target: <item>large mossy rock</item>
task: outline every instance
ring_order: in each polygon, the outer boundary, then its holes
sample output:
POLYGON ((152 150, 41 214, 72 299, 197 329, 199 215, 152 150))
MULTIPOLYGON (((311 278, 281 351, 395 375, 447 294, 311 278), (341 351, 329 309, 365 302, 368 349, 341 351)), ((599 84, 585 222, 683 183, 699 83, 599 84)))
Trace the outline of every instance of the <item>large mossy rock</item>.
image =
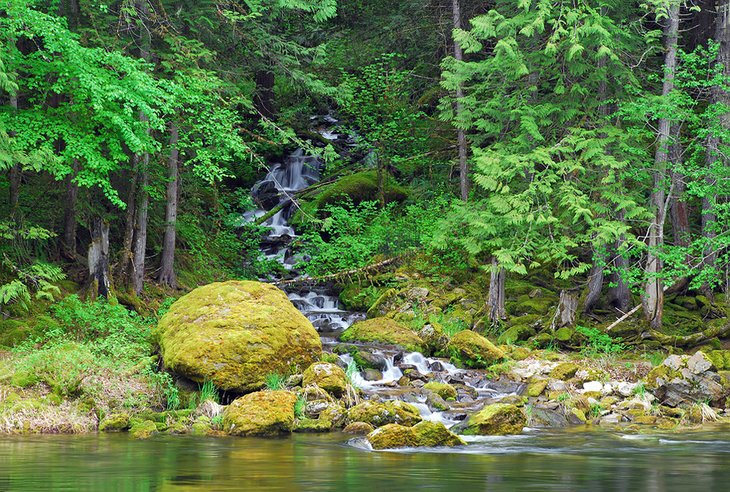
POLYGON ((342 341, 376 342, 395 345, 402 347, 407 350, 421 352, 425 352, 425 344, 416 332, 390 318, 379 317, 358 322, 355 323, 344 331, 341 336, 342 341))
POLYGON ((223 429, 231 435, 242 436, 272 436, 291 433, 294 428, 295 418, 294 410, 297 397, 293 392, 279 390, 277 391, 261 391, 249 394, 237 399, 227 406, 223 414, 223 429))
POLYGON ((171 370, 196 382, 212 381, 221 390, 243 393, 263 388, 266 375, 271 373, 288 374, 294 367, 303 369, 320 358, 322 348, 319 336, 309 320, 297 310, 282 291, 271 285, 252 281, 229 281, 199 287, 176 301, 160 321, 156 331, 165 365, 171 370))
POLYGON ((373 449, 377 450, 386 449, 393 449, 407 447, 428 447, 447 446, 451 447, 465 444, 463 440, 456 435, 452 433, 441 423, 424 421, 419 423, 412 427, 409 427, 397 424, 389 424, 372 431, 367 437, 373 449))
POLYGON ((470 330, 463 330, 454 335, 449 342, 448 350, 452 358, 455 362, 460 362, 469 367, 487 367, 505 358, 505 354, 487 339, 475 332, 470 330))
POLYGON ((325 362, 318 362, 311 365, 303 374, 303 386, 315 385, 336 396, 340 396, 346 391, 347 385, 347 378, 345 372, 339 367, 334 364, 325 362))
POLYGON ((407 426, 412 426, 421 421, 422 419, 418 410, 414 405, 397 400, 393 400, 381 402, 367 400, 349 409, 347 413, 347 421, 351 423, 354 422, 363 422, 371 424, 375 427, 379 427, 388 424, 399 424, 407 426))
POLYGON ((519 407, 509 404, 498 403, 486 406, 478 412, 472 415, 465 421, 454 427, 455 432, 465 435, 500 435, 517 434, 521 433, 527 422, 526 414, 519 407))

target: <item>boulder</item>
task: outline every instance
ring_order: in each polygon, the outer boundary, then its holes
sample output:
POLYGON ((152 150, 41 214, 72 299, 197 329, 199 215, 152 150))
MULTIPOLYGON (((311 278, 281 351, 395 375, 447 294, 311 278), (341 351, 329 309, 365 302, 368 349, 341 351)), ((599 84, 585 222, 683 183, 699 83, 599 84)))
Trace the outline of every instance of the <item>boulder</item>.
POLYGON ((232 402, 223 412, 223 429, 231 435, 242 436, 272 436, 290 433, 294 429, 295 418, 294 409, 297 397, 293 392, 279 390, 277 391, 262 391, 248 394, 232 402))
POLYGON ((652 369, 647 376, 647 386, 662 403, 670 407, 675 407, 681 404, 688 404, 708 401, 715 404, 723 404, 730 393, 730 387, 717 372, 712 371, 716 367, 714 362, 702 352, 698 351, 692 357, 673 355, 664 360, 662 364, 652 369))
POLYGON ((428 447, 447 446, 451 447, 465 444, 463 440, 456 435, 450 432, 442 423, 432 422, 421 422, 412 427, 409 427, 397 424, 388 424, 373 431, 366 437, 374 450, 391 449, 407 447, 428 447))
POLYGON ((303 374, 303 386, 315 385, 336 396, 340 396, 346 391, 347 385, 347 378, 345 372, 339 367, 334 364, 325 362, 317 362, 308 367, 303 374))
POLYGON ((560 380, 566 380, 571 378, 577 373, 580 368, 575 364, 568 362, 564 362, 555 367, 550 373, 550 377, 560 380))
POLYGON ((421 338, 414 331, 390 318, 379 317, 358 322, 355 323, 344 331, 340 338, 343 341, 377 342, 387 344, 396 345, 410 351, 425 352, 425 344, 421 338))
POLYGON ((465 365, 471 367, 487 367, 504 358, 505 354, 484 337, 471 330, 463 330, 454 335, 449 342, 448 349, 452 359, 465 365))
POLYGON ((124 413, 115 413, 117 414, 112 414, 104 418, 99 425, 99 431, 104 432, 118 432, 127 431, 130 427, 130 418, 128 414, 124 413))
POLYGON ((272 373, 286 374, 296 367, 305 368, 321 357, 321 342, 318 334, 310 322, 291 303, 284 292, 271 285, 252 281, 229 281, 199 287, 176 301, 160 321, 156 330, 164 363, 171 370, 190 379, 201 383, 208 380, 221 390, 242 393, 257 390, 264 386, 266 375, 272 373))
POLYGON ((410 404, 397 400, 392 400, 383 402, 379 402, 368 400, 357 405, 349 409, 347 413, 347 422, 363 422, 371 424, 375 427, 379 427, 388 424, 401 424, 406 426, 410 426, 414 425, 422 420, 420 413, 416 407, 410 404))
POLYGON ((435 393, 445 400, 448 399, 455 399, 457 396, 457 392, 455 388, 451 385, 447 383, 443 383, 434 381, 430 381, 422 387, 435 393))
POLYGON ((374 428, 372 425, 364 422, 352 422, 345 427, 342 432, 346 434, 357 435, 366 435, 373 432, 374 428))
POLYGON ((521 433, 527 422, 525 413, 518 407, 514 405, 501 403, 497 403, 485 407, 477 413, 471 415, 468 419, 454 427, 455 432, 466 435, 498 435, 517 434, 521 433))
POLYGON ((149 420, 144 420, 142 421, 134 422, 129 430, 130 436, 136 439, 148 439, 153 435, 158 433, 157 427, 153 421, 149 420))

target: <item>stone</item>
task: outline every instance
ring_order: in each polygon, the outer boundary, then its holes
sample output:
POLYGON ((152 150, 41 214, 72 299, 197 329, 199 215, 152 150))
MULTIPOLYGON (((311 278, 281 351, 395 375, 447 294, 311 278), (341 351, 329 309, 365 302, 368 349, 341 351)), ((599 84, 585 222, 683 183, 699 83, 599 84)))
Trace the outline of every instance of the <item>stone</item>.
POLYGON ((686 362, 687 367, 693 374, 697 375, 710 370, 713 369, 713 364, 709 358, 701 351, 696 351, 686 362))
POLYGON ((419 336, 424 342, 431 353, 439 353, 446 350, 449 340, 448 336, 444 334, 443 329, 439 323, 428 323, 418 333, 419 336))
POLYGON ((352 422, 345 427, 342 432, 346 434, 357 435, 366 435, 372 432, 374 428, 371 424, 363 422, 352 422))
POLYGON ((550 377, 560 380, 566 380, 571 378, 577 373, 580 368, 575 364, 568 362, 563 362, 555 367, 550 373, 550 377))
POLYGON ((465 444, 463 440, 456 435, 450 432, 442 423, 432 422, 421 422, 412 427, 403 426, 398 424, 388 424, 373 431, 367 437, 373 449, 377 450, 384 449, 393 449, 407 447, 432 447, 447 446, 451 447, 465 444))
POLYGON ((684 364, 684 362, 681 356, 673 354, 667 357, 662 363, 664 365, 675 371, 679 370, 684 364))
POLYGON ((177 300, 159 322, 155 331, 164 363, 172 371, 200 383, 211 380, 218 389, 239 393, 254 391, 264 386, 266 376, 271 373, 288 374, 295 368, 305 368, 320 358, 322 351, 320 338, 313 326, 291 303, 284 292, 269 284, 250 281, 229 281, 199 287, 177 300))
POLYGON ((130 427, 130 418, 128 414, 124 413, 115 413, 106 417, 99 423, 99 432, 120 432, 127 431, 130 427))
POLYGON ((527 422, 526 416, 522 409, 514 405, 509 404, 497 403, 485 407, 477 413, 473 414, 465 421, 454 426, 454 431, 461 434, 468 435, 498 435, 517 434, 521 433, 527 422))
POLYGON ((500 335, 497 340, 499 344, 512 344, 519 341, 523 341, 528 339, 536 334, 535 328, 529 325, 516 325, 509 328, 500 335))
POLYGON ((347 378, 345 372, 339 367, 334 364, 325 362, 316 362, 308 367, 304 372, 302 376, 302 384, 305 386, 315 385, 334 395, 339 397, 346 391, 347 385, 347 378))
POLYGON ((317 419, 303 418, 296 420, 293 430, 294 432, 303 433, 318 433, 327 432, 331 430, 333 426, 331 421, 324 419, 317 419))
POLYGON ((487 367, 505 358, 505 354, 484 337, 471 330, 462 330, 452 337, 448 345, 448 349, 452 359, 469 367, 487 367))
POLYGON ((583 390, 586 392, 595 392, 602 393, 604 385, 601 382, 597 381, 592 381, 588 382, 584 382, 583 385, 583 390))
POLYGON ((416 407, 408 403, 397 400, 391 400, 383 402, 379 402, 368 400, 354 406, 347 411, 347 422, 365 422, 377 427, 392 423, 408 426, 414 425, 422 420, 420 413, 416 407))
POLYGON ((529 425, 532 427, 559 428, 563 428, 569 425, 568 421, 563 413, 558 411, 555 409, 551 409, 544 406, 534 406, 529 413, 529 425))
POLYGON ((466 444, 461 438, 451 432, 440 422, 422 421, 415 425, 411 428, 415 435, 416 439, 416 446, 421 447, 432 447, 445 446, 452 447, 466 444))
POLYGON ((223 412, 223 429, 231 435, 240 436, 273 436, 290 433, 294 427, 294 407, 298 397, 292 392, 281 390, 275 391, 261 391, 248 394, 233 401, 223 412))
POLYGON ((346 342, 351 341, 372 342, 376 342, 394 345, 401 347, 409 351, 424 352, 426 344, 414 331, 392 319, 383 317, 379 317, 362 321, 356 322, 342 333, 340 339, 346 342))
POLYGON ((157 425, 151 420, 144 420, 142 421, 134 422, 131 426, 129 432, 131 437, 135 439, 148 439, 153 435, 158 433, 157 425))
POLYGON ((531 381, 528 385, 527 392, 528 397, 537 397, 541 395, 545 390, 548 384, 548 380, 544 379, 540 380, 535 380, 531 381))
POLYGON ((633 395, 637 387, 637 383, 623 382, 619 382, 618 387, 617 385, 617 390, 620 395, 624 397, 629 397, 633 395))
POLYGON ((363 378, 367 381, 378 381, 382 379, 383 377, 383 373, 378 370, 369 368, 362 371, 363 378))
POLYGON ((426 383, 423 387, 428 390, 432 391, 440 396, 445 400, 452 399, 456 399, 457 395, 456 389, 450 384, 433 381, 426 383))

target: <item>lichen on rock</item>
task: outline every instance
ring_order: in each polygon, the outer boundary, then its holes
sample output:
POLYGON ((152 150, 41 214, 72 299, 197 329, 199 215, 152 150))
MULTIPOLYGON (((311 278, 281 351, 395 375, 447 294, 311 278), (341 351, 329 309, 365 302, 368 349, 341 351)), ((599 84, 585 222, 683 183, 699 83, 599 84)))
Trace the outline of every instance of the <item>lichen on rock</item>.
POLYGON ((470 367, 487 367, 505 358, 505 354, 487 339, 473 331, 469 330, 463 330, 454 335, 449 342, 448 349, 451 355, 452 360, 456 362, 460 362, 470 367))
POLYGON ((231 435, 242 436, 272 436, 290 433, 294 427, 295 420, 294 409, 297 397, 294 393, 282 390, 276 391, 262 391, 248 394, 232 402, 223 412, 223 429, 231 435))
POLYGON ((418 409, 413 405, 397 400, 393 400, 382 402, 378 402, 369 400, 356 405, 347 411, 347 422, 365 422, 377 427, 393 423, 408 426, 414 425, 422 420, 418 409))
POLYGON ((334 364, 325 362, 316 362, 308 367, 304 372, 302 382, 303 386, 315 385, 336 396, 340 396, 346 391, 347 385, 347 378, 345 372, 339 367, 334 364))
POLYGON ((517 434, 521 433, 527 422, 525 413, 518 407, 511 404, 498 403, 496 404, 488 405, 478 412, 469 416, 467 420, 455 426, 454 430, 458 433, 466 435, 500 435, 517 434))
POLYGON ((375 342, 396 345, 410 351, 425 352, 425 344, 416 332, 390 318, 379 317, 358 322, 355 323, 343 332, 340 339, 345 342, 350 341, 375 342))

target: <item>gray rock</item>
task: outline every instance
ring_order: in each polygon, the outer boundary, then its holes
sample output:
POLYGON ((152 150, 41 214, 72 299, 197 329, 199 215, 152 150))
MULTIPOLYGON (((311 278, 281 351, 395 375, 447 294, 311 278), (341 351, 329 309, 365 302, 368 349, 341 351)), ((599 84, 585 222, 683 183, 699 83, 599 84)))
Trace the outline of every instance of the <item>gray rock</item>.
POLYGON ((713 368, 713 364, 706 356, 702 351, 698 351, 688 359, 686 363, 688 368, 693 374, 697 375, 710 370, 713 368))
POLYGON ((567 427, 569 423, 565 415, 553 409, 542 406, 540 407, 533 407, 528 413, 529 418, 528 423, 528 427, 536 427, 559 428, 567 427))
POLYGON ((682 357, 678 355, 671 355, 663 361, 663 365, 664 365, 675 371, 680 369, 684 364, 682 357))

